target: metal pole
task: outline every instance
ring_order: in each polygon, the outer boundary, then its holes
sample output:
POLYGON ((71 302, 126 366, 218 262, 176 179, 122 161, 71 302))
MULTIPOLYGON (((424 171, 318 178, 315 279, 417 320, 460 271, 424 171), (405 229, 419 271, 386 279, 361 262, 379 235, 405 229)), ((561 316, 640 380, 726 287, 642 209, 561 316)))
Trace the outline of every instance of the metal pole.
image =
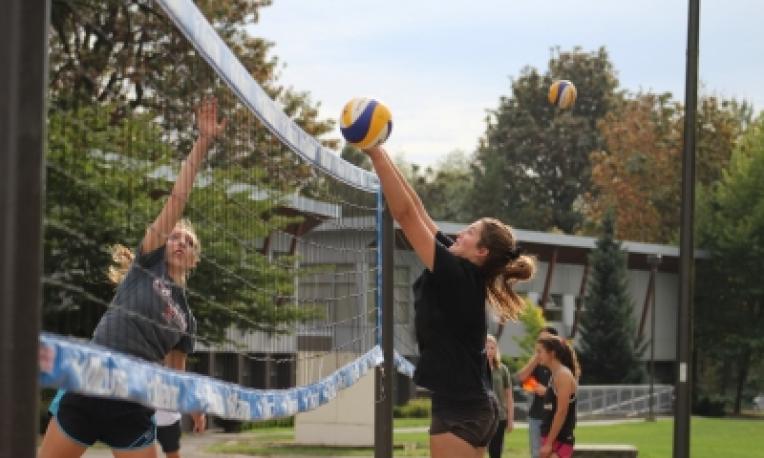
POLYGON ((680 238, 680 259, 679 266, 680 282, 678 318, 676 379, 675 378, 676 400, 673 445, 673 457, 678 458, 690 458, 690 432, 692 371, 693 327, 693 285, 694 243, 693 239, 694 211, 695 149, 698 67, 699 29, 699 20, 700 0, 689 0, 685 105, 684 144, 682 167, 682 200, 680 238))
POLYGON ((384 364, 376 369, 375 400, 375 458, 393 458, 393 387, 395 378, 393 337, 394 327, 394 229, 393 220, 388 208, 385 205, 382 217, 381 232, 381 242, 378 246, 382 257, 381 269, 382 279, 381 284, 382 346, 384 357, 384 364))
POLYGON ((46 138, 45 124, 47 85, 47 38, 49 19, 49 1, 5 0, 0 17, 0 99, 0 209, 0 413, 0 457, 35 457, 38 426, 38 359, 41 293, 40 282, 42 261, 43 160, 46 138))
POLYGON ((661 261, 661 254, 648 255, 647 261, 651 268, 651 286, 652 284, 650 303, 651 301, 651 317, 650 352, 650 372, 649 395, 649 408, 648 421, 655 421, 654 404, 655 359, 655 338, 656 310, 657 268, 661 261))

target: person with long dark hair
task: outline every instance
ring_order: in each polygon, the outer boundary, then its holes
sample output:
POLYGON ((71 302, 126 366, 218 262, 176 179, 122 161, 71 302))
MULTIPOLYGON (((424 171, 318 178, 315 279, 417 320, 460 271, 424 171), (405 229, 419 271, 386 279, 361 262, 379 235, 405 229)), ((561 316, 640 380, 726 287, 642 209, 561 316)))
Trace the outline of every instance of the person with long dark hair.
POLYGON ((575 440, 574 431, 576 424, 576 411, 578 380, 580 373, 580 367, 574 350, 569 343, 557 336, 549 336, 538 339, 536 347, 539 363, 547 367, 551 372, 551 379, 544 398, 544 415, 541 427, 541 447, 539 453, 541 458, 568 458, 572 457, 575 440))
POLYGON ((430 449, 432 457, 482 457, 496 429, 498 420, 498 405, 491 388, 490 374, 485 351, 485 337, 487 333, 486 302, 501 320, 515 319, 525 304, 513 289, 517 282, 529 280, 535 271, 535 259, 521 253, 511 228, 495 218, 480 218, 457 234, 454 241, 441 232, 425 210, 421 201, 381 146, 364 150, 370 158, 380 180, 383 193, 392 216, 397 222, 425 268, 413 286, 415 295, 415 326, 420 355, 414 375, 415 383, 432 391, 432 417, 430 429, 430 449))
MULTIPOLYGON (((516 376, 525 391, 529 392, 533 397, 529 408, 527 420, 528 424, 529 446, 531 458, 539 458, 539 450, 541 446, 541 425, 544 415, 543 403, 549 381, 551 374, 549 369, 539 363, 538 356, 534 353, 533 357, 517 372, 516 376)), ((544 326, 539 332, 537 338, 542 338, 558 335, 558 331, 553 326, 544 326)))

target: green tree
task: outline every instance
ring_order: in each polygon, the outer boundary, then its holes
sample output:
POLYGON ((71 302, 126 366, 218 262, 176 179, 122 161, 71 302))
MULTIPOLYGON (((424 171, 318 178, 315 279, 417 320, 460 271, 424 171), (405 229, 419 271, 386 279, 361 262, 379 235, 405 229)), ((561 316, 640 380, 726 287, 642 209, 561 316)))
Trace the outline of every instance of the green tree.
POLYGON ((740 413, 753 370, 764 351, 764 290, 760 276, 764 269, 764 117, 760 117, 757 122, 753 123, 742 138, 719 182, 705 192, 699 193, 698 232, 699 245, 710 253, 711 258, 698 264, 695 339, 700 360, 711 360, 714 370, 723 372, 718 374, 718 384, 712 387, 700 385, 706 396, 717 394, 724 396, 732 392, 734 399, 734 412, 740 413))
MULTIPOLYGON (((584 210, 588 228, 593 232, 605 212, 612 207, 616 210, 618 237, 622 239, 666 243, 676 240, 679 225, 681 154, 683 142, 683 107, 668 94, 640 93, 617 104, 598 124, 604 142, 603 149, 591 153, 592 179, 592 191, 586 194, 584 210)), ((697 123, 697 180, 700 187, 709 186, 718 180, 745 125, 749 122, 750 110, 746 103, 704 96, 700 104, 697 123)))
POLYGON ((627 267, 625 254, 622 250, 620 242, 614 239, 615 227, 613 212, 607 212, 603 221, 602 232, 595 249, 590 256, 592 271, 585 301, 586 307, 581 319, 581 334, 579 340, 579 357, 582 367, 582 383, 595 384, 638 383, 644 378, 644 369, 639 359, 643 349, 642 343, 637 339, 633 313, 634 308, 627 289, 627 267))
POLYGON ((470 170, 470 158, 463 152, 458 149, 449 153, 434 165, 423 168, 416 164, 409 164, 402 157, 395 158, 399 165, 422 200, 426 208, 432 217, 437 220, 460 222, 469 222, 472 215, 469 198, 473 185, 473 176, 470 170))
MULTIPOLYGON (((294 156, 236 99, 159 7, 151 0, 53 0, 51 9, 50 58, 50 105, 52 110, 107 103, 114 108, 110 114, 114 122, 135 112, 153 112, 168 137, 172 137, 179 155, 193 144, 193 125, 188 123, 187 116, 203 95, 212 93, 218 96, 221 111, 232 121, 223 142, 230 153, 227 158, 246 167, 256 165, 266 168, 269 185, 283 189, 297 186, 315 171, 294 162, 294 156)), ((273 44, 262 38, 250 36, 247 27, 259 21, 260 9, 271 4, 271 0, 202 0, 196 4, 221 37, 270 97, 279 102, 284 112, 309 134, 319 137, 332 130, 333 121, 318 119, 318 107, 306 92, 284 87, 278 81, 279 59, 270 54, 273 44)), ((337 147, 337 140, 325 140, 326 146, 337 147)))
MULTIPOLYGON (((55 332, 88 337, 114 294, 114 287, 107 282, 106 273, 110 260, 110 246, 119 243, 136 248, 146 228, 161 209, 170 175, 179 169, 173 148, 163 142, 164 133, 149 114, 133 116, 114 123, 104 108, 90 106, 74 110, 53 112, 49 118, 44 253, 44 328, 55 332)), ((295 217, 282 217, 276 210, 281 201, 275 193, 272 199, 255 200, 246 186, 257 186, 262 171, 231 165, 208 171, 207 185, 198 187, 191 196, 186 213, 196 225, 203 248, 201 263, 189 282, 189 301, 199 322, 199 335, 212 340, 221 340, 228 326, 280 332, 293 321, 315 315, 310 304, 294 304, 294 273, 288 257, 273 263, 256 249, 255 241, 296 221, 295 217), (232 193, 233 185, 238 186, 243 192, 232 193)))
POLYGON ((498 217, 527 229, 544 230, 556 228, 567 233, 575 233, 582 225, 581 199, 590 188, 589 154, 603 145, 596 124, 609 110, 618 97, 615 91, 618 84, 613 67, 604 48, 588 53, 576 48, 569 52, 555 51, 549 62, 549 69, 542 76, 536 68, 526 67, 512 84, 512 95, 501 97, 498 108, 489 113, 485 135, 476 153, 473 169, 474 189, 471 198, 472 218, 489 215, 498 217), (571 111, 560 111, 546 101, 549 86, 555 79, 568 79, 574 82, 578 90, 578 101, 571 111))

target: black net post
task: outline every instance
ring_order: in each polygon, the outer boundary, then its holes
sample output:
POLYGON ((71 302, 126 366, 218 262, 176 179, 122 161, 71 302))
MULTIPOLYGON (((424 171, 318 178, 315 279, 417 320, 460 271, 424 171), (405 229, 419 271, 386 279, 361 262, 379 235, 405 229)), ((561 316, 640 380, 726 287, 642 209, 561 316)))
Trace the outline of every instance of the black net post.
POLYGON ((38 422, 38 338, 40 326, 40 292, 43 182, 43 154, 46 136, 45 126, 47 73, 47 38, 50 4, 45 0, 4 0, 0 17, 0 133, 0 413, 0 457, 35 457, 38 422))

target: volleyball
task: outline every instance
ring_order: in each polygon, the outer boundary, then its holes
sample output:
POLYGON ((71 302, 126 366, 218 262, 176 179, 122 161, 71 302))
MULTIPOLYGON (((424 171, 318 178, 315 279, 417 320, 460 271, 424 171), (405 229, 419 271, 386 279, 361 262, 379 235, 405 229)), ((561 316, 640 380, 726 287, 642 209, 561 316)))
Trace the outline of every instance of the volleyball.
POLYGON ((345 104, 340 119, 340 129, 343 136, 348 143, 360 149, 365 149, 380 145, 388 139, 392 129, 392 115, 387 106, 376 100, 369 98, 354 98, 345 104))
POLYGON ((565 80, 557 80, 550 86, 548 96, 549 103, 557 106, 562 109, 568 109, 572 107, 576 101, 577 93, 575 86, 571 81, 565 80))

